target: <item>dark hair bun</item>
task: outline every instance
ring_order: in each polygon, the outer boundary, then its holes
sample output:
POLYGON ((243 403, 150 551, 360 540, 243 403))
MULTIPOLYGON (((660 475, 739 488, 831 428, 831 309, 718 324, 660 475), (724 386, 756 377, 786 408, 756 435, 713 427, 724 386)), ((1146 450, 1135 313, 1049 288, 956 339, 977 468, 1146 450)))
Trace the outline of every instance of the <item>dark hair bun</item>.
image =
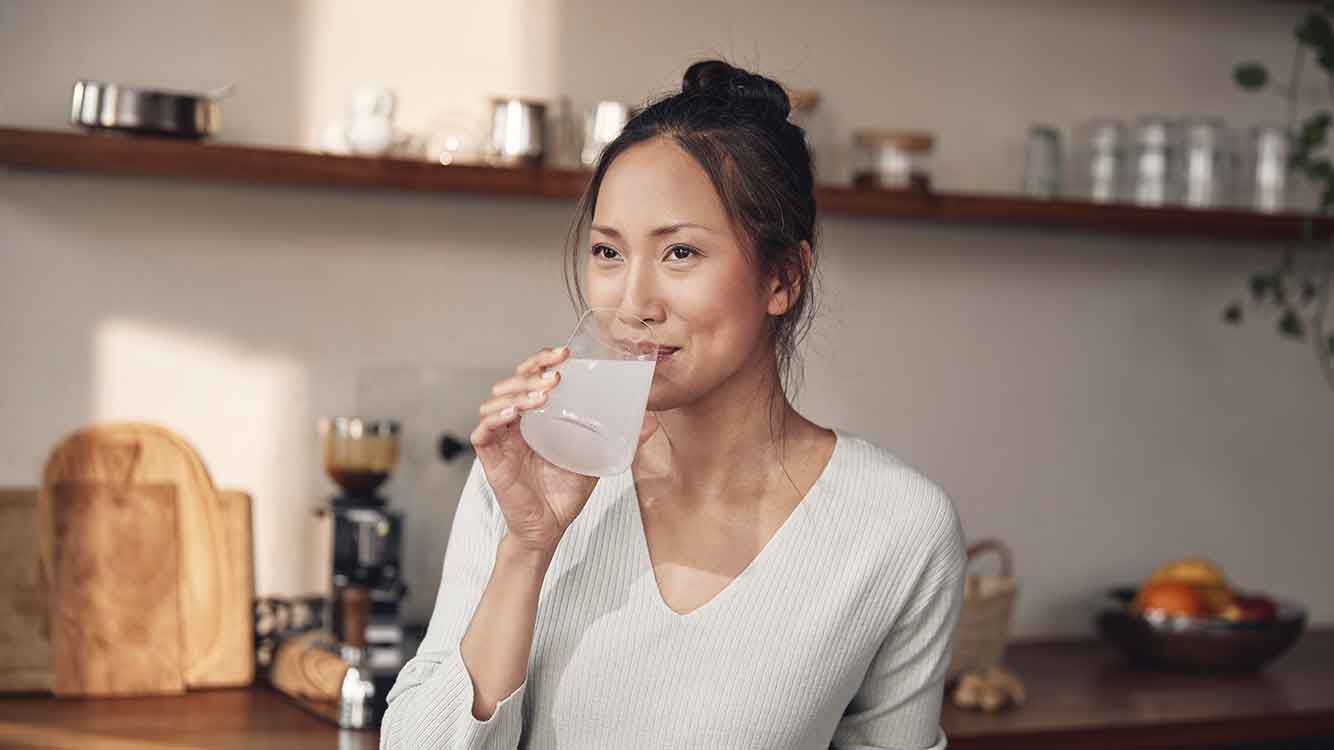
POLYGON ((767 111, 784 120, 788 117, 791 110, 790 100, 782 86, 772 79, 746 71, 719 60, 708 60, 692 63, 683 76, 682 94, 703 94, 716 96, 731 103, 750 106, 767 111))

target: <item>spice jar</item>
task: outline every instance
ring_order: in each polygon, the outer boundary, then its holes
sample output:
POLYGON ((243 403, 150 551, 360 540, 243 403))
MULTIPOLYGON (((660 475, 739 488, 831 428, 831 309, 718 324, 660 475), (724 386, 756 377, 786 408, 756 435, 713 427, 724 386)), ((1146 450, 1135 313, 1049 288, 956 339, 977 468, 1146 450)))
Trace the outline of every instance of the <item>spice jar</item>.
POLYGON ((929 188, 928 158, 933 146, 934 138, 930 133, 915 131, 874 130, 858 130, 854 135, 859 164, 854 182, 859 186, 898 189, 912 188, 923 190, 929 188))

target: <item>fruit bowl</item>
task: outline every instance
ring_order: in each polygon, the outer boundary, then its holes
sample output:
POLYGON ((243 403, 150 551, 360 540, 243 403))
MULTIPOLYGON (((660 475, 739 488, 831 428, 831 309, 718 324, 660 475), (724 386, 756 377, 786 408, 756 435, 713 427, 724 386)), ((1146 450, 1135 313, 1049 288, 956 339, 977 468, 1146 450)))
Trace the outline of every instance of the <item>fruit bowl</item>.
POLYGON ((1123 653, 1132 664, 1179 671, 1221 673, 1246 673, 1255 672, 1291 647, 1303 632, 1307 617, 1305 609, 1289 601, 1276 600, 1277 612, 1273 620, 1233 622, 1213 617, 1170 616, 1157 612, 1136 612, 1130 606, 1136 595, 1135 586, 1111 588, 1109 606, 1098 615, 1096 622, 1100 635, 1123 653))

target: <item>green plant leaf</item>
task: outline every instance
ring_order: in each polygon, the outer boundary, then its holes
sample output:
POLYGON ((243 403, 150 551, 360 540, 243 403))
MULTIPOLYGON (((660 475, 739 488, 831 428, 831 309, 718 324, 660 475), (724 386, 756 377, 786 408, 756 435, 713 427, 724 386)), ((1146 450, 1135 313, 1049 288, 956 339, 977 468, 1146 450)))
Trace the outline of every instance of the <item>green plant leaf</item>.
POLYGON ((1317 54, 1317 62, 1322 69, 1328 72, 1334 71, 1334 51, 1327 47, 1317 54))
POLYGON ((1298 339, 1304 338, 1305 328, 1305 324, 1295 311, 1290 308, 1285 310, 1278 323, 1278 329, 1281 334, 1287 337, 1298 339))
POLYGON ((1308 161, 1303 168, 1306 175, 1313 180, 1320 181, 1329 181, 1334 175, 1334 167, 1328 158, 1321 158, 1316 160, 1308 161))
POLYGON ((1236 66, 1233 75, 1235 83, 1243 89, 1255 91, 1262 88, 1267 84, 1269 76, 1266 68, 1258 62, 1248 62, 1236 66))
POLYGON ((1312 12, 1305 17, 1296 30, 1296 37, 1302 43, 1314 47, 1322 47, 1334 37, 1334 30, 1331 26, 1330 21, 1322 13, 1312 12))
POLYGON ((1241 304, 1237 302, 1233 302, 1224 309, 1223 315, 1223 319, 1226 323, 1236 325, 1240 323, 1242 319, 1242 308, 1241 304))
POLYGON ((1303 123, 1299 135, 1300 150, 1307 151, 1317 148, 1324 142, 1327 131, 1331 123, 1330 112, 1322 111, 1309 116, 1303 123))

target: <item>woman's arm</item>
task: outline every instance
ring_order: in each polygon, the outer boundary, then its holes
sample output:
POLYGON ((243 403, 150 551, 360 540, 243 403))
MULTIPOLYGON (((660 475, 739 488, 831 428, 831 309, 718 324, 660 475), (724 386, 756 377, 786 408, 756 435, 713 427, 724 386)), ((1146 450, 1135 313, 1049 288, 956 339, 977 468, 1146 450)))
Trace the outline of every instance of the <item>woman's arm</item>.
POLYGON ((480 462, 475 461, 460 500, 449 538, 436 605, 426 635, 416 656, 403 667, 388 697, 389 706, 381 723, 381 748, 516 748, 522 728, 522 705, 538 597, 550 556, 525 554, 506 541, 504 519, 487 484, 480 462))
POLYGON ((503 536, 499 544, 493 572, 461 643, 461 654, 471 676, 474 688, 474 698, 471 709, 475 719, 485 721, 494 714, 497 704, 520 687, 526 677, 541 586, 551 559, 550 554, 526 550, 515 544, 511 537, 503 536))
POLYGON ((837 750, 880 750, 884 748, 932 749, 945 747, 945 739, 939 724, 945 677, 950 661, 952 636, 962 604, 965 549, 959 523, 951 510, 941 536, 914 587, 913 593, 873 660, 859 690, 838 725, 831 746, 837 750))

